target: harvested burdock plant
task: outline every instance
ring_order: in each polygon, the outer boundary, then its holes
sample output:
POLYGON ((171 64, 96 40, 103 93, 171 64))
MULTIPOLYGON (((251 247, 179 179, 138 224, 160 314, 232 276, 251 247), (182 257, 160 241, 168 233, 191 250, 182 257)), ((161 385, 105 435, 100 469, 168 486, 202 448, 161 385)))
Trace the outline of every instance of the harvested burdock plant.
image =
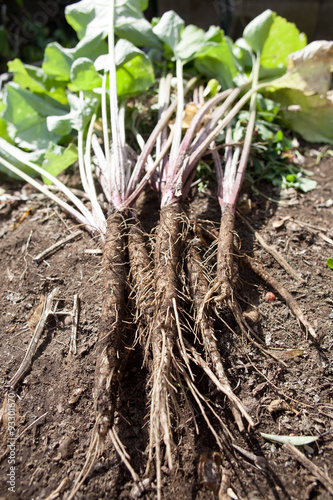
MULTIPOLYGON (((258 416, 237 397, 237 374, 231 383, 228 355, 221 341, 221 332, 227 328, 237 340, 248 339, 254 347, 285 367, 285 362, 261 346, 262 341, 238 297, 239 263, 243 262, 277 294, 267 292, 265 306, 273 308, 282 297, 312 339, 317 335, 292 295, 257 261, 242 253, 236 231, 237 206, 246 173, 254 190, 258 180, 270 177, 277 183, 305 191, 316 187, 306 171, 289 166, 282 125, 286 123, 308 139, 313 115, 314 139, 332 142, 332 99, 328 85, 332 66, 332 44, 325 42, 308 45, 295 26, 268 10, 252 21, 235 44, 216 26, 206 32, 186 23, 172 10, 150 23, 143 17, 144 0, 113 0, 109 2, 82 0, 66 8, 67 19, 81 40, 72 50, 55 43, 48 44, 41 68, 24 65, 18 59, 8 64, 14 80, 6 85, 0 129, 0 167, 10 176, 23 179, 60 206, 83 229, 97 239, 102 249, 102 302, 96 351, 93 395, 95 418, 84 467, 77 475, 68 498, 74 498, 105 449, 109 439, 135 482, 134 497, 140 496, 153 480, 157 498, 163 498, 163 476, 182 469, 180 445, 184 433, 209 436, 210 448, 220 451, 203 453, 199 466, 199 481, 218 495, 221 482, 229 485, 229 471, 222 474, 222 463, 238 449, 233 431, 252 436, 258 416), (136 370, 147 369, 147 437, 139 471, 124 448, 118 424, 120 394, 128 360, 140 351, 136 370), (220 224, 212 229, 189 217, 187 199, 198 194, 195 187, 209 177, 217 184, 215 200, 219 203, 220 224), (159 204, 159 212, 149 235, 140 208, 148 191, 159 204), (74 165, 78 168, 82 190, 70 189, 57 177, 74 165), (316 108, 319 99, 325 110, 325 128, 318 120, 316 108), (301 106, 299 122, 290 113, 291 105, 301 106), (277 51, 275 42, 281 29, 286 42, 277 51), (282 166, 280 171, 271 173, 276 157, 282 166), (309 60, 318 79, 308 77, 309 60), (213 241, 215 253, 204 237, 213 241), (20 102, 21 110, 15 109, 15 101, 20 102), (274 153, 266 153, 271 145, 274 153)), ((29 362, 15 382, 16 388, 33 363, 32 349, 29 362)), ((253 321, 260 322, 256 307, 253 321)))

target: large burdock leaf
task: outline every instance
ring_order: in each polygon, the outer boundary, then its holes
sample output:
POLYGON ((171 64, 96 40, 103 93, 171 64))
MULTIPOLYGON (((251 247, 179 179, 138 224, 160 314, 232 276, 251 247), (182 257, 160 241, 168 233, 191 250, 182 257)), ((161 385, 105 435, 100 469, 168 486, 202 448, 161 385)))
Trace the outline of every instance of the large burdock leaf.
POLYGON ((324 142, 333 144, 333 91, 330 91, 323 95, 316 94, 308 95, 296 89, 282 89, 272 94, 273 99, 281 104, 281 112, 285 123, 288 127, 301 135, 306 140, 310 142, 324 142))
MULTIPOLYGON (((139 94, 149 89, 155 82, 154 70, 150 59, 138 48, 130 42, 121 38, 117 43, 115 49, 116 76, 117 80, 117 94, 119 98, 128 98, 139 94)), ((98 71, 109 71, 110 67, 109 64, 110 62, 108 53, 97 58, 95 62, 95 69, 98 71)))
POLYGON ((2 115, 7 124, 8 133, 13 141, 22 148, 31 150, 44 149, 48 147, 49 142, 59 142, 60 136, 55 132, 51 132, 47 127, 46 122, 48 115, 60 115, 66 112, 67 107, 63 106, 58 102, 50 98, 46 95, 40 95, 21 88, 18 84, 11 82, 6 87, 6 92, 5 101, 6 107, 2 115))
MULTIPOLYGON (((286 71, 289 57, 291 53, 298 51, 306 46, 307 40, 305 34, 300 33, 296 25, 279 16, 276 16, 272 24, 267 38, 262 49, 260 61, 261 67, 271 71, 274 69, 280 69, 280 71, 284 73, 286 71)), ((261 75, 263 72, 261 69, 261 75)))
POLYGON ((63 136, 70 134, 72 129, 79 131, 84 129, 89 122, 92 116, 96 111, 99 105, 99 97, 94 94, 87 92, 82 100, 74 94, 68 94, 68 100, 70 107, 70 112, 59 116, 56 115, 47 117, 47 126, 49 131, 63 136))
POLYGON ((63 104, 67 104, 67 99, 64 86, 63 85, 47 75, 42 68, 36 66, 24 64, 20 59, 17 58, 8 62, 8 68, 11 73, 13 73, 13 81, 19 85, 23 89, 27 89, 37 94, 45 94, 63 104))
POLYGON ((325 94, 329 90, 331 79, 331 73, 333 69, 333 41, 316 41, 309 44, 304 48, 291 54, 289 60, 287 72, 284 76, 276 80, 269 86, 269 90, 275 90, 285 88, 291 88, 299 90, 309 95, 314 94, 325 94))
POLYGON ((143 54, 139 54, 117 67, 116 71, 117 79, 117 93, 119 97, 124 98, 132 97, 146 91, 155 81, 154 72, 150 60, 143 54))
POLYGON ((70 69, 74 59, 73 51, 74 50, 62 47, 58 42, 51 42, 46 48, 44 54, 44 58, 43 62, 42 67, 45 73, 53 77, 54 79, 62 81, 68 81, 70 77, 70 69))
POLYGON ((223 38, 222 42, 211 44, 207 44, 196 54, 194 63, 197 70, 202 74, 209 78, 216 78, 221 85, 223 89, 231 88, 234 85, 233 80, 238 74, 238 69, 235 63, 235 59, 232 52, 232 47, 227 38, 223 38))
POLYGON ((71 68, 71 79, 70 90, 92 90, 102 85, 102 79, 96 70, 93 62, 87 58, 83 57, 76 60, 73 64, 71 68))
POLYGON ((178 14, 173 11, 166 11, 163 15, 159 21, 154 27, 153 30, 156 36, 174 52, 175 52, 177 44, 180 42, 182 32, 184 29, 185 24, 182 18, 178 14))
MULTIPOLYGON (((70 166, 77 160, 78 156, 77 148, 75 144, 71 144, 66 148, 54 144, 50 144, 49 149, 45 152, 45 156, 42 165, 45 170, 51 174, 56 177, 63 171, 70 166)), ((43 182, 48 185, 51 185, 52 183, 49 179, 42 175, 43 182)))
POLYGON ((307 40, 305 34, 301 33, 294 23, 289 22, 284 18, 269 10, 268 9, 248 24, 243 33, 243 38, 237 40, 234 46, 235 55, 239 60, 246 71, 250 69, 253 63, 250 50, 260 54, 260 78, 276 78, 282 75, 286 72, 290 54, 305 47, 307 40))
POLYGON ((306 140, 313 142, 326 142, 333 143, 333 92, 330 88, 331 76, 333 65, 333 42, 325 41, 315 41, 290 56, 287 73, 282 77, 270 83, 267 88, 272 98, 282 105, 283 116, 287 125, 302 136, 306 140))
MULTIPOLYGON (((153 33, 151 25, 144 17, 142 11, 146 9, 148 2, 145 0, 115 0, 115 34, 121 38, 125 38, 138 46, 143 46, 160 47, 157 37, 153 33)), ((101 33, 104 38, 108 35, 110 14, 112 6, 112 2, 105 0, 82 0, 65 8, 65 14, 67 21, 77 33, 79 39, 95 37, 101 33)))

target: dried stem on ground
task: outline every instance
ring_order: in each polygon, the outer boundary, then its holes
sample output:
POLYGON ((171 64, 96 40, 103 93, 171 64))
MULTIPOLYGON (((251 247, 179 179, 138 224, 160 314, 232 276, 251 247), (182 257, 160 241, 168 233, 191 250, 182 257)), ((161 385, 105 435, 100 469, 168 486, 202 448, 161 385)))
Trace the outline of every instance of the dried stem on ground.
POLYGON ((322 483, 331 495, 333 495, 333 480, 326 474, 291 443, 287 443, 283 445, 282 449, 287 452, 297 460, 305 467, 306 467, 311 474, 322 483))
POLYGON ((20 366, 17 371, 8 383, 11 388, 15 388, 24 377, 32 365, 33 357, 36 352, 38 343, 42 335, 47 322, 50 317, 54 315, 54 311, 52 308, 55 297, 59 290, 60 289, 56 288, 44 299, 43 309, 39 318, 29 345, 23 360, 20 366))
POLYGON ((36 262, 37 262, 42 260, 63 246, 68 242, 82 235, 84 233, 80 230, 79 230, 75 232, 70 234, 66 237, 58 241, 54 244, 49 247, 32 259, 36 262))
POLYGON ((273 247, 267 244, 263 237, 261 236, 259 232, 254 229, 244 216, 242 216, 237 210, 237 215, 242 221, 251 231, 254 235, 259 244, 269 253, 270 253, 286 272, 294 279, 298 282, 303 283, 306 281, 293 269, 280 252, 279 252, 273 247))

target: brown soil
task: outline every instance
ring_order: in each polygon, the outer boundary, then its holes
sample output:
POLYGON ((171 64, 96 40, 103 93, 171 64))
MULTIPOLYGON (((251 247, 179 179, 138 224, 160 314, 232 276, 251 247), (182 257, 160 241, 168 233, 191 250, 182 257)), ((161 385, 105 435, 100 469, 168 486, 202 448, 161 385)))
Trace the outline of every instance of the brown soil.
MULTIPOLYGON (((261 196, 252 197, 253 207, 246 217, 268 243, 275 246, 306 282, 300 286, 260 247, 244 224, 238 220, 237 229, 243 250, 260 258, 265 267, 289 289, 317 331, 319 341, 313 342, 299 325, 281 297, 271 302, 264 300, 269 287, 244 266, 240 270, 239 300, 243 309, 254 306, 259 311, 259 319, 251 324, 257 335, 263 339, 265 348, 284 360, 286 367, 265 355, 236 332, 236 336, 216 322, 216 334, 231 386, 257 424, 254 430, 239 433, 224 395, 218 395, 198 372, 197 384, 233 435, 238 446, 266 459, 268 467, 264 472, 253 462, 226 444, 221 457, 222 466, 231 476, 231 488, 239 499, 330 499, 329 491, 307 470, 278 445, 264 440, 259 432, 284 435, 319 435, 332 428, 333 412, 332 390, 333 271, 327 267, 326 259, 333 256, 332 244, 324 240, 322 234, 333 240, 333 160, 325 160, 313 170, 319 185, 316 190, 307 194, 279 192, 269 186, 260 186, 261 191, 273 198, 283 199, 289 205, 278 205, 261 196), (298 348, 297 357, 292 357, 289 350, 298 348), (272 409, 277 399, 284 401, 272 409)), ((6 385, 19 367, 30 341, 37 314, 33 316, 44 295, 59 287, 58 311, 72 310, 74 294, 78 294, 80 306, 76 354, 70 354, 71 316, 58 315, 49 322, 40 341, 30 370, 15 390, 15 422, 17 434, 24 433, 15 443, 15 456, 4 454, 10 441, 6 417, 1 428, 0 499, 23 499, 67 498, 75 478, 84 464, 94 423, 93 390, 98 331, 103 297, 100 254, 86 251, 98 248, 98 244, 86 232, 37 264, 32 258, 67 234, 75 225, 49 201, 26 187, 11 187, 7 192, 23 199, 0 205, 1 260, 0 271, 1 336, 0 369, 2 385, 0 400, 2 405, 7 390, 6 385), (15 459, 15 493, 8 491, 9 457, 15 459), (60 493, 49 497, 64 482, 60 493)), ((142 366, 144 354, 138 342, 129 359, 121 388, 116 421, 118 432, 129 453, 136 473, 144 477, 149 437, 146 423, 149 404, 147 389, 149 374, 142 366)), ((201 453, 219 451, 199 411, 196 417, 200 433, 186 419, 179 430, 177 445, 178 458, 172 471, 162 466, 163 499, 212 499, 214 494, 201 483, 197 473, 201 453)), ((75 498, 135 498, 131 477, 110 444, 108 445, 75 498)), ((333 476, 333 434, 328 434, 302 451, 323 471, 333 476)), ((198 195, 188 204, 189 216, 219 222, 219 210, 215 196, 208 191, 198 195)), ((158 218, 157 202, 152 198, 144 207, 143 220, 148 231, 158 218)), ((143 498, 156 498, 155 474, 153 469, 143 498)), ((238 329, 231 315, 227 318, 233 328, 238 329)), ((219 429, 218 423, 212 418, 213 427, 219 429)))

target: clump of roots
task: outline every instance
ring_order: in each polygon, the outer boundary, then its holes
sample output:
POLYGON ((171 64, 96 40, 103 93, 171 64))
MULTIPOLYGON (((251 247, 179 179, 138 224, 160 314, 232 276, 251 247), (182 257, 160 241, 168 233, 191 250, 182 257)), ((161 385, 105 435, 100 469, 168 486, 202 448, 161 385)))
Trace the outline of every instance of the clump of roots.
MULTIPOLYGON (((215 423, 220 426, 226 439, 231 442, 234 438, 209 399, 205 398, 198 387, 195 373, 205 374, 219 392, 226 396, 239 431, 255 426, 253 420, 238 397, 233 392, 224 367, 223 357, 229 353, 220 353, 211 306, 215 302, 214 310, 219 318, 219 311, 227 309, 231 311, 242 333, 265 353, 260 342, 244 318, 236 293, 239 252, 235 244, 235 215, 229 210, 222 214, 220 231, 217 238, 216 279, 210 284, 202 258, 203 250, 202 239, 193 236, 189 229, 189 223, 177 202, 162 208, 152 252, 148 250, 150 243, 135 219, 126 220, 124 214, 116 213, 110 216, 103 260, 105 285, 98 349, 94 395, 96 412, 96 419, 86 463, 71 493, 71 499, 91 470, 108 437, 142 492, 143 487, 117 434, 114 421, 124 359, 123 345, 127 337, 124 312, 128 306, 132 308, 132 320, 136 327, 136 335, 133 341, 133 350, 138 341, 145 352, 144 359, 150 373, 148 385, 150 398, 148 455, 146 475, 154 461, 156 470, 157 496, 162 497, 162 465, 165 461, 172 469, 176 452, 174 429, 184 421, 184 410, 191 415, 195 429, 199 433, 196 415, 199 410, 220 449, 224 446, 215 423)), ((263 279, 279 290, 301 322, 313 333, 293 298, 256 263, 246 256, 242 256, 243 260, 263 279)))

